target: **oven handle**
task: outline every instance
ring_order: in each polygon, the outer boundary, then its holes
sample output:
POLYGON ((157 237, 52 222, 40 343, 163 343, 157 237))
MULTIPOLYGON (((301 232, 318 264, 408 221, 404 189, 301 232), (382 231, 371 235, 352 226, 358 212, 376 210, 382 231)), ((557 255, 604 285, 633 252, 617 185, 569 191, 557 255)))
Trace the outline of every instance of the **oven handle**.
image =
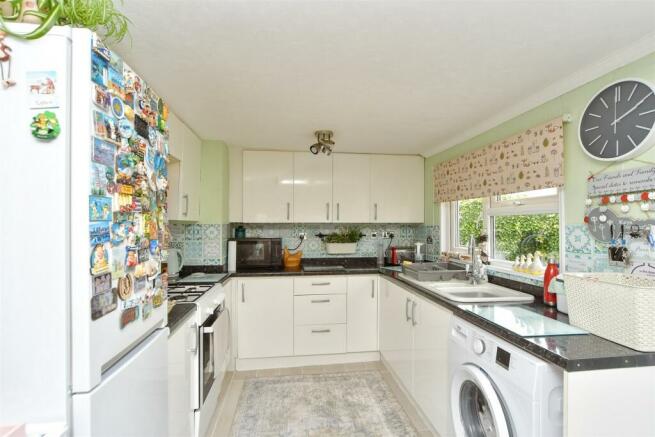
POLYGON ((189 337, 189 342, 188 340, 189 347, 187 348, 187 352, 191 352, 194 353, 198 352, 198 345, 199 339, 198 330, 198 326, 195 322, 189 326, 189 327, 191 331, 191 335, 189 337))

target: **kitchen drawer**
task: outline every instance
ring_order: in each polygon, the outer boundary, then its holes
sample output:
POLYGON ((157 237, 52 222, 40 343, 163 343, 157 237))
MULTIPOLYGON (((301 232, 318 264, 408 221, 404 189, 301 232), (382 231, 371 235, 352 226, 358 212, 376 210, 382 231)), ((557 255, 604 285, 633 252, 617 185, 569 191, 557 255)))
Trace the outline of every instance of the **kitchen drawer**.
POLYGON ((294 322, 296 326, 304 325, 323 324, 331 324, 346 323, 347 315, 346 309, 347 303, 346 295, 340 294, 332 294, 328 295, 303 295, 294 297, 294 322))
POLYGON ((325 324, 323 325, 316 325, 296 326, 294 333, 294 355, 314 355, 323 354, 346 353, 346 324, 325 324))
POLYGON ((347 290, 347 276, 314 276, 312 277, 306 277, 294 278, 294 295, 320 294, 346 294, 347 290))

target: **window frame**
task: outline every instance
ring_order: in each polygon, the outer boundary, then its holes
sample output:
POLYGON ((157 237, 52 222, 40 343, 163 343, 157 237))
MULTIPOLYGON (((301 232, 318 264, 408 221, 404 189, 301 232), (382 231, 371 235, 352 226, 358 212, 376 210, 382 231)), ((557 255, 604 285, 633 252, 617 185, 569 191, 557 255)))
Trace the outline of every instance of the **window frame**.
MULTIPOLYGON (((560 271, 564 271, 564 188, 558 188, 556 194, 529 199, 521 199, 519 204, 512 200, 500 201, 498 196, 492 196, 483 199, 483 231, 488 235, 488 241, 490 261, 492 265, 511 270, 513 261, 495 258, 495 247, 494 216, 527 215, 557 213, 559 217, 559 243, 560 271)), ((441 203, 441 238, 443 242, 442 251, 460 254, 467 254, 467 247, 453 244, 459 242, 458 201, 441 203)))

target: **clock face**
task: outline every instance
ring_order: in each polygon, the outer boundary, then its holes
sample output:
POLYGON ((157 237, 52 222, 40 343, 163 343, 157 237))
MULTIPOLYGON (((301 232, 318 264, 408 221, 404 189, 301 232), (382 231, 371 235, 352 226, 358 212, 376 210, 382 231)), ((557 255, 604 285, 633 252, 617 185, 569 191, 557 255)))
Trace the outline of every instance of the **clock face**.
POLYGON ((626 159, 644 151, 648 146, 653 144, 655 123, 655 89, 646 83, 638 80, 623 80, 610 85, 595 96, 590 102, 581 118, 579 129, 579 136, 581 145, 587 154, 594 158, 602 160, 613 160, 626 159))

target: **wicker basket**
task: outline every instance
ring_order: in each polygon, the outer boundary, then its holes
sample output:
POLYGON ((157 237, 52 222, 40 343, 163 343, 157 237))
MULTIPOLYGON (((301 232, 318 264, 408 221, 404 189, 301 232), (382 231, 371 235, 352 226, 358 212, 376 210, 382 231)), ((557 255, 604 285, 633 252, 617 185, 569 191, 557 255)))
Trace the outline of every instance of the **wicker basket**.
POLYGON ((564 274, 570 323, 599 336, 639 351, 655 352, 655 280, 649 278, 618 273, 587 273, 583 274, 564 274))

